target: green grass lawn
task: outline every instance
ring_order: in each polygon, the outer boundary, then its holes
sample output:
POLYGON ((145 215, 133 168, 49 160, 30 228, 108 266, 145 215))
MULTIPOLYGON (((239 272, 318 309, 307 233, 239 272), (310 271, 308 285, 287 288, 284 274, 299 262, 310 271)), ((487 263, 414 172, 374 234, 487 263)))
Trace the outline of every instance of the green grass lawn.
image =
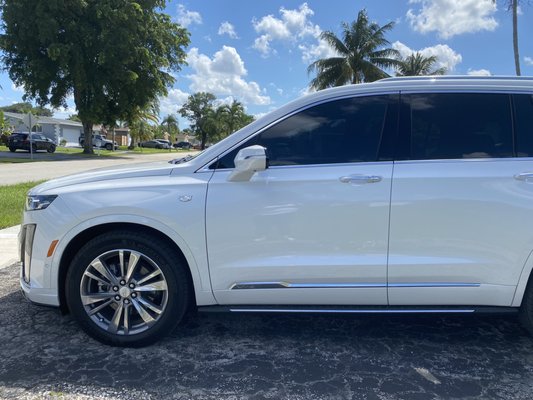
POLYGON ((2 229, 22 223, 22 213, 24 208, 25 198, 28 190, 45 181, 36 181, 30 182, 12 185, 6 185, 0 186, 0 229, 2 229))

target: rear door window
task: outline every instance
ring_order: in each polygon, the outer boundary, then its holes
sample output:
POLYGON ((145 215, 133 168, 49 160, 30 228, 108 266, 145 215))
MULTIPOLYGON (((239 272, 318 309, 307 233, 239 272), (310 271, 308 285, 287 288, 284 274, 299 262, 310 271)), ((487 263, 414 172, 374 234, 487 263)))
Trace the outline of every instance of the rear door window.
POLYGON ((514 95, 513 97, 515 109, 515 124, 516 146, 517 157, 533 157, 533 95, 529 94, 523 94, 521 95, 514 95))
POLYGON ((406 116, 410 123, 410 159, 451 159, 474 158, 500 158, 513 156, 513 136, 510 95, 504 94, 461 93, 436 93, 432 94, 412 94, 403 96, 410 106, 404 109, 410 109, 410 115, 406 116))

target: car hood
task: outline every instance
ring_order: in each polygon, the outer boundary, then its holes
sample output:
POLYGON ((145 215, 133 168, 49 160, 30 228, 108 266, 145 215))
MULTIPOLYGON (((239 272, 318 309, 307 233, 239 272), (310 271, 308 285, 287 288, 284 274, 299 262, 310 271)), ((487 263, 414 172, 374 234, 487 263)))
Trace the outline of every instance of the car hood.
POLYGON ((121 165, 113 167, 101 168, 50 180, 31 189, 30 194, 34 195, 52 191, 62 187, 101 181, 150 176, 159 176, 170 175, 175 166, 166 162, 153 162, 151 163, 145 163, 121 165))

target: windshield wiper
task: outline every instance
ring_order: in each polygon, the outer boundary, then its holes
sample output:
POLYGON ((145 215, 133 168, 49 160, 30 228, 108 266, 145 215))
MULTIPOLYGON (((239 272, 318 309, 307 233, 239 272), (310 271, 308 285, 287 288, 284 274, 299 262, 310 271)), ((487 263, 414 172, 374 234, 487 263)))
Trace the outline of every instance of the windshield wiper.
POLYGON ((169 161, 169 163, 174 164, 180 164, 189 161, 195 157, 196 156, 191 155, 187 155, 187 156, 180 158, 174 159, 169 161))

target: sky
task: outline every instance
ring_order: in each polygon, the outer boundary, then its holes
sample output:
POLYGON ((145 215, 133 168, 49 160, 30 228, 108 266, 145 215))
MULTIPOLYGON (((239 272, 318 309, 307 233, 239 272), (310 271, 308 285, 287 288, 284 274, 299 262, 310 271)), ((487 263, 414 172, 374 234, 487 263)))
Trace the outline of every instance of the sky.
MULTIPOLYGON (((319 38, 322 31, 331 31, 340 36, 342 22, 353 22, 361 9, 366 9, 370 20, 381 25, 393 21, 396 26, 385 36, 404 57, 416 50, 427 56, 435 55, 438 59, 438 67, 446 67, 449 75, 515 75, 512 45, 512 13, 506 9, 506 0, 459 0, 309 0, 305 1, 283 0, 182 0, 168 1, 165 11, 176 22, 187 28, 191 35, 191 42, 187 49, 187 65, 175 74, 176 80, 167 97, 160 99, 160 117, 176 113, 190 94, 200 91, 207 91, 215 94, 221 103, 237 100, 243 103, 248 113, 259 117, 308 92, 309 81, 315 76, 307 73, 308 65, 318 59, 333 56, 332 50, 319 38)), ((533 76, 533 6, 524 1, 518 17, 520 54, 522 75, 533 76)), ((0 106, 22 101, 23 90, 14 86, 5 72, 0 74, 0 106)), ((68 99, 68 108, 55 110, 55 117, 64 118, 76 112, 72 99, 68 99)), ((180 118, 180 127, 187 127, 187 122, 180 118)))

